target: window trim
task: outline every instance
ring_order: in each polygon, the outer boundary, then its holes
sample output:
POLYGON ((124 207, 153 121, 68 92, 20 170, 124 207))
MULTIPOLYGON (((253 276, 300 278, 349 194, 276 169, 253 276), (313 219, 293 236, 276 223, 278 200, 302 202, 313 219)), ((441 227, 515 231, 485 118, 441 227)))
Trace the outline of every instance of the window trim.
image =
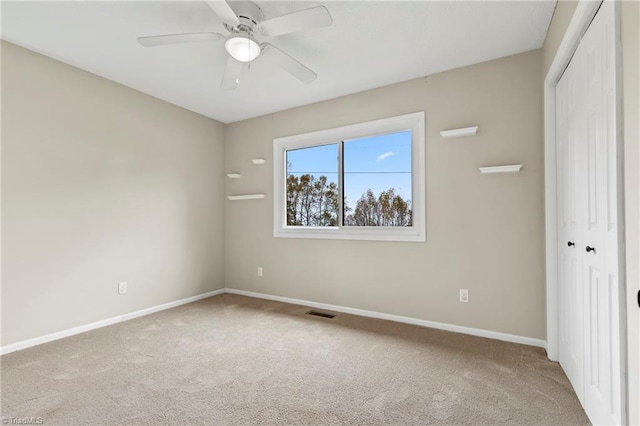
MULTIPOLYGON (((274 189, 273 222, 273 236, 277 238, 308 238, 387 241, 403 241, 422 242, 426 241, 426 227, 425 144, 425 111, 420 111, 403 115, 290 136, 275 138, 273 142, 273 185, 274 189), (356 227, 350 226, 322 227, 286 226, 286 151, 289 150, 336 143, 346 140, 404 131, 412 131, 411 155, 412 177, 412 227, 356 227)), ((344 188, 339 184, 341 197, 344 188)), ((339 174, 339 181, 343 178, 339 174)))

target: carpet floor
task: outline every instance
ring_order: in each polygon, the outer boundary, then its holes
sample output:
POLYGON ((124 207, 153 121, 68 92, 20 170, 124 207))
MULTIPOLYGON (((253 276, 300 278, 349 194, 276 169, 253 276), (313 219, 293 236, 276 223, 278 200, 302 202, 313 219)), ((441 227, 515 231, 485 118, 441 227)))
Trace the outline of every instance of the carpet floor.
POLYGON ((328 425, 519 424, 562 425, 590 423, 559 365, 548 360, 543 349, 392 322, 338 313, 331 319, 306 315, 307 307, 226 294, 6 355, 1 357, 1 415, 6 419, 41 418, 44 425, 147 425, 170 424, 237 425, 328 425))

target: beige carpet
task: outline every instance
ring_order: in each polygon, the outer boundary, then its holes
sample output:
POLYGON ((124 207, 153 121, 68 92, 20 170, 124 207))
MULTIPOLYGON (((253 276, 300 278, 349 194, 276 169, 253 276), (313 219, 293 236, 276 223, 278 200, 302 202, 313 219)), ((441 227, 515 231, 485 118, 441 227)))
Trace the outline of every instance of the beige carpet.
POLYGON ((179 424, 236 425, 265 424, 357 425, 446 424, 588 424, 588 420, 559 365, 548 361, 542 349, 375 319, 339 314, 332 320, 305 315, 309 308, 227 294, 3 356, 1 360, 2 398, 2 417, 41 417, 46 425, 179 424))

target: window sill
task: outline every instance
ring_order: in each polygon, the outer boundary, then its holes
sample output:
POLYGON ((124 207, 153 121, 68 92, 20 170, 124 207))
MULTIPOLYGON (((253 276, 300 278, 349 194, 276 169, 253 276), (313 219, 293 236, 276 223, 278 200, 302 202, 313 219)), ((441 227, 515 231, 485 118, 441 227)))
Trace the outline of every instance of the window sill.
POLYGON ((289 227, 276 230, 274 233, 274 238, 322 239, 349 240, 382 241, 411 242, 426 242, 425 235, 419 233, 416 229, 410 228, 400 228, 396 229, 382 228, 356 228, 352 227, 334 228, 333 227, 309 229, 310 228, 289 227))

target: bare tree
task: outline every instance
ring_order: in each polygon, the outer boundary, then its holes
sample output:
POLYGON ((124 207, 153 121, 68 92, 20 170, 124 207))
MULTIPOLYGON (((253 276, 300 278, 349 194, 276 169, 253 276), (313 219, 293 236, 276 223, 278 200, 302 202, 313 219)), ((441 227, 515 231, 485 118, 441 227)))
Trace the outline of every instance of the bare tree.
MULTIPOLYGON (((340 206, 338 201, 339 195, 337 183, 328 181, 327 177, 322 175, 317 178, 309 173, 298 176, 288 174, 286 182, 286 202, 287 226, 337 226, 340 206)), ((399 227, 412 226, 412 219, 411 202, 396 194, 393 187, 376 196, 370 188, 358 199, 354 210, 349 206, 345 197, 343 203, 344 224, 348 226, 372 226, 399 227)), ((288 164, 288 169, 292 165, 288 164)))
POLYGON ((351 226, 372 226, 399 227, 412 226, 412 214, 409 200, 405 201, 400 195, 395 194, 394 187, 384 191, 376 198, 372 190, 368 189, 359 199, 353 212, 345 217, 345 224, 351 226))

